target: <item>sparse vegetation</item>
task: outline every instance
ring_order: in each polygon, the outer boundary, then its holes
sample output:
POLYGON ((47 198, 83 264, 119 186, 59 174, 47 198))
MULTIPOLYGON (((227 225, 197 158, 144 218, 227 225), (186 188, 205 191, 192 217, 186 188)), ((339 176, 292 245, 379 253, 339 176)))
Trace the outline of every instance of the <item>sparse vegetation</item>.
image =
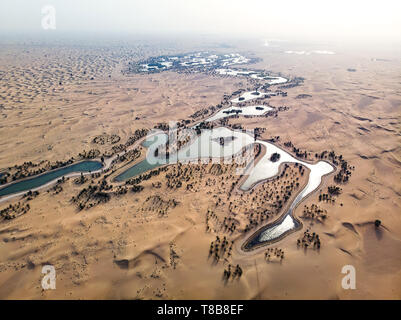
POLYGON ((284 250, 279 248, 268 248, 264 256, 266 261, 269 262, 279 261, 281 262, 284 258, 284 250))
POLYGON ((10 220, 22 215, 26 213, 30 210, 30 206, 27 202, 27 204, 22 204, 19 202, 15 204, 11 204, 7 207, 1 210, 0 211, 0 216, 5 220, 10 220))
POLYGON ((323 209, 317 205, 315 204, 311 204, 311 206, 304 205, 303 215, 300 217, 306 220, 310 220, 320 222, 324 222, 327 218, 328 217, 327 210, 323 209))
POLYGON ((270 158, 270 161, 275 162, 277 162, 280 158, 280 154, 278 153, 273 153, 270 158))
POLYGON ((297 246, 306 249, 310 248, 319 250, 321 247, 321 241, 319 236, 317 233, 309 231, 309 229, 307 229, 300 238, 298 238, 297 242, 297 246))

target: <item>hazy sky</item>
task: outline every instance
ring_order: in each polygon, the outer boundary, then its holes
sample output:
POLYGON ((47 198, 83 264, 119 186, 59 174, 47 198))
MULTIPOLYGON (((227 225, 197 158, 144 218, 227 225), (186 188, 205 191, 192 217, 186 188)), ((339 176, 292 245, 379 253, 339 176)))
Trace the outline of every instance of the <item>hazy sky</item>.
POLYGON ((299 36, 337 38, 384 39, 401 40, 401 0, 338 0, 334 1, 322 0, 273 0, 130 0, 0 0, 0 32, 66 32, 71 31, 83 33, 97 31, 101 32, 148 33, 156 34, 177 33, 188 33, 205 34, 274 37, 286 36, 295 37, 299 36), (40 25, 44 15, 40 12, 45 5, 53 5, 56 11, 56 30, 44 31, 40 25))

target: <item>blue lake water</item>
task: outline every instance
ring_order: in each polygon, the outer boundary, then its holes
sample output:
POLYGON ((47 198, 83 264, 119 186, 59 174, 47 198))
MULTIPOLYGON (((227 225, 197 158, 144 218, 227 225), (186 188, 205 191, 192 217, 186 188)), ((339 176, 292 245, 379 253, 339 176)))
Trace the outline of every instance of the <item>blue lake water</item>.
POLYGON ((175 153, 171 153, 169 159, 153 157, 154 152, 158 146, 164 145, 168 140, 166 134, 160 134, 145 141, 143 145, 148 148, 148 153, 146 159, 134 165, 123 172, 115 178, 115 181, 121 182, 155 168, 165 164, 173 164, 178 162, 185 163, 191 162, 196 163, 201 159, 207 161, 212 158, 216 159, 227 158, 240 152, 242 148, 253 143, 255 139, 249 135, 223 127, 219 127, 211 130, 203 130, 201 134, 195 137, 193 141, 175 153), (226 142, 223 146, 219 142, 219 138, 230 138, 230 142, 226 142))
POLYGON ((3 196, 11 194, 30 190, 44 185, 49 182, 73 172, 90 172, 96 171, 102 168, 102 163, 95 161, 84 161, 72 165, 61 168, 55 170, 35 177, 35 176, 22 181, 16 182, 6 187, 0 188, 0 196, 3 196))
POLYGON ((160 166, 160 164, 150 164, 146 159, 136 164, 125 171, 123 172, 114 179, 117 182, 122 182, 138 175, 152 169, 156 168, 160 166))
MULTIPOLYGON (((154 164, 149 163, 146 159, 136 164, 124 171, 116 177, 115 177, 114 181, 118 182, 122 182, 127 180, 140 174, 152 169, 159 167, 161 164, 158 163, 154 164)), ((142 146, 149 148, 153 145, 164 145, 167 141, 167 136, 163 132, 152 137, 147 138, 143 143, 142 141, 142 146)))

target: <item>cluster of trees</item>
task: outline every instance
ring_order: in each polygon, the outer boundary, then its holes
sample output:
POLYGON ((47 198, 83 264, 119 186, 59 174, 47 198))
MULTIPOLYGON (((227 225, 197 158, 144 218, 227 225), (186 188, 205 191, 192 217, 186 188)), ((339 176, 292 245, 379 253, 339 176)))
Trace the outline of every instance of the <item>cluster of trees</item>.
POLYGON ((63 191, 63 187, 61 185, 62 182, 58 183, 49 190, 47 190, 48 194, 51 190, 53 192, 53 196, 54 195, 61 193, 63 191))
POLYGON ((135 130, 134 134, 128 138, 126 143, 125 144, 126 147, 133 145, 135 142, 144 137, 148 134, 149 130, 144 128, 140 129, 135 130))
MULTIPOLYGON (((343 184, 348 182, 350 178, 355 167, 349 165, 347 161, 343 157, 342 155, 337 155, 333 150, 329 151, 325 150, 319 154, 317 152, 314 156, 318 159, 327 159, 331 161, 335 165, 339 165, 337 174, 333 178, 334 182, 338 184, 343 184)), ((336 185, 332 185, 328 187, 327 193, 319 193, 319 201, 324 201, 333 203, 336 201, 335 196, 339 196, 342 192, 342 189, 336 185)), ((342 202, 340 205, 343 206, 342 202)))
POLYGON ((213 122, 206 122, 202 121, 196 126, 195 130, 197 135, 200 135, 203 129, 204 130, 211 130, 215 127, 214 126, 213 122))
POLYGON ((162 186, 161 182, 159 180, 158 182, 152 183, 152 188, 160 189, 162 186))
POLYGON ((234 279, 238 277, 238 279, 242 277, 243 272, 242 268, 241 268, 238 263, 234 269, 234 267, 232 268, 231 264, 229 264, 227 269, 224 270, 223 275, 223 279, 227 282, 230 278, 234 280, 234 279))
MULTIPOLYGON (((182 187, 183 181, 189 182, 192 177, 193 177, 192 170, 186 166, 184 170, 181 169, 181 166, 176 167, 178 168, 173 168, 171 173, 167 173, 165 177, 166 177, 167 181, 166 184, 168 188, 173 189, 177 189, 182 187)), ((189 187, 187 187, 188 191, 189 187)))
POLYGON ((284 259, 284 250, 277 248, 268 248, 266 252, 265 253, 265 260, 270 261, 272 260, 269 260, 273 257, 280 259, 280 261, 284 259))
POLYGON ((344 159, 342 155, 338 155, 333 151, 328 151, 326 150, 320 153, 321 154, 316 153, 315 156, 318 159, 327 159, 331 161, 334 165, 339 165, 339 171, 334 177, 334 181, 337 183, 342 184, 348 182, 352 174, 352 171, 356 168, 354 167, 349 165, 347 161, 344 159))
POLYGON ((80 176, 81 177, 79 177, 74 180, 74 184, 79 185, 81 185, 87 182, 88 180, 83 174, 82 172, 80 176))
POLYGON ((263 134, 266 130, 266 128, 260 127, 255 127, 254 130, 255 140, 261 136, 261 134, 263 134))
MULTIPOLYGON (((117 145, 113 145, 111 149, 103 152, 102 157, 102 162, 104 162, 104 158, 107 158, 119 153, 126 151, 126 149, 140 139, 144 137, 148 134, 149 130, 143 128, 135 130, 134 134, 130 136, 124 144, 121 143, 117 145)), ((121 139, 118 135, 113 134, 113 135, 104 134, 93 138, 92 142, 97 144, 102 145, 106 143, 114 144, 118 143, 121 139)), ((133 160, 137 159, 140 155, 140 149, 135 149, 130 151, 119 157, 118 161, 133 160)), ((99 156, 100 152, 99 153, 96 157, 99 156)), ((89 158, 94 158, 93 156, 89 158)))
POLYGON ((212 210, 208 209, 206 215, 206 232, 212 231, 212 228, 210 226, 210 220, 213 219, 217 221, 218 223, 218 218, 217 216, 212 210))
POLYGON ((336 155, 336 153, 332 150, 333 151, 328 151, 326 150, 320 153, 315 153, 315 157, 318 159, 325 159, 329 160, 335 165, 337 165, 344 162, 346 160, 344 160, 342 155, 336 155))
POLYGON ((163 198, 158 195, 154 195, 152 196, 148 196, 143 205, 142 210, 147 210, 152 211, 158 213, 159 216, 163 216, 167 214, 170 208, 174 208, 180 203, 174 199, 168 199, 164 200, 163 198))
POLYGON ((115 145, 110 149, 112 150, 106 151, 104 154, 103 152, 103 157, 109 157, 115 154, 120 153, 126 150, 127 147, 123 144, 117 144, 119 145, 115 145))
POLYGON ((321 222, 323 222, 327 217, 327 210, 321 208, 317 205, 315 204, 311 204, 311 206, 304 205, 304 208, 302 218, 305 219, 315 220, 321 222))
POLYGON ((128 190, 129 189, 125 186, 119 186, 116 188, 118 189, 112 192, 116 195, 123 195, 127 194, 128 190))
POLYGON ((235 199, 229 203, 229 211, 235 214, 241 215, 246 214, 248 221, 243 230, 246 232, 252 229, 267 220, 271 216, 278 213, 289 200, 294 193, 300 186, 300 170, 293 164, 284 164, 282 172, 275 178, 267 181, 263 184, 256 187, 248 193, 241 194, 239 198, 235 199))
POLYGON ((340 187, 333 185, 329 186, 328 187, 328 192, 330 195, 337 196, 341 194, 342 190, 340 187))
POLYGON ((327 193, 324 193, 320 192, 319 197, 319 201, 323 201, 333 203, 336 201, 335 196, 337 196, 341 194, 342 190, 341 188, 335 185, 328 186, 327 193))
POLYGON ((160 167, 156 169, 150 171, 146 173, 144 173, 136 177, 130 179, 126 181, 126 184, 129 185, 135 185, 139 184, 143 181, 148 180, 154 176, 158 176, 161 172, 164 172, 168 170, 168 167, 166 166, 164 167, 160 167))
POLYGON ((291 149, 295 154, 298 158, 303 158, 308 159, 308 155, 309 157, 310 155, 311 154, 306 151, 307 150, 303 151, 300 149, 295 147, 291 141, 286 141, 288 142, 284 142, 284 146, 291 149))
POLYGON ((248 215, 248 224, 244 227, 244 232, 247 232, 252 229, 256 227, 261 223, 262 223, 269 218, 270 214, 272 214, 273 213, 269 210, 261 207, 259 210, 254 210, 253 212, 249 212, 248 215))
POLYGON ((333 198, 330 194, 326 193, 320 193, 318 198, 320 203, 322 201, 323 201, 331 203, 334 203, 335 202, 335 198, 333 198))
POLYGON ((92 149, 88 151, 85 150, 77 155, 83 159, 94 159, 98 157, 99 157, 100 153, 101 152, 97 149, 92 149))
POLYGON ((142 185, 134 185, 131 190, 133 193, 137 193, 141 192, 144 188, 142 185))
POLYGON ((306 249, 310 247, 314 249, 320 249, 321 245, 321 242, 318 234, 314 232, 311 233, 308 228, 304 233, 302 237, 297 240, 297 244, 298 248, 300 246, 306 249))
POLYGON ((209 253, 209 257, 213 256, 215 261, 218 262, 218 261, 226 256, 228 259, 232 254, 232 249, 234 241, 230 241, 230 243, 227 239, 225 235, 223 239, 222 238, 221 240, 219 236, 216 236, 216 238, 214 242, 212 241, 210 246, 209 253))
MULTIPOLYGON (((280 175, 280 178, 292 178, 291 180, 285 180, 283 181, 283 185, 281 187, 281 197, 284 202, 287 202, 292 195, 292 192, 298 188, 299 186, 299 177, 294 178, 296 174, 292 171, 290 172, 291 176, 289 177, 289 173, 287 173, 288 168, 289 170, 289 165, 285 163, 284 169, 280 175)), ((302 177, 304 174, 304 168, 303 166, 296 163, 295 166, 299 168, 299 173, 302 177)), ((281 209, 281 202, 280 197, 276 198, 279 203, 279 209, 281 209)))
POLYGON ((295 87, 301 85, 304 81, 305 79, 302 77, 296 77, 292 79, 289 82, 284 85, 279 86, 279 89, 287 89, 295 87))
POLYGON ((343 160, 341 163, 340 169, 338 173, 334 176, 334 181, 337 183, 347 183, 352 174, 352 171, 350 170, 354 170, 354 167, 349 166, 347 161, 343 160))
POLYGON ((121 139, 122 138, 118 135, 114 134, 111 135, 107 134, 103 134, 97 136, 92 139, 92 143, 97 144, 103 145, 107 143, 112 144, 118 143, 121 139))
POLYGON ((300 175, 303 176, 305 171, 305 167, 301 164, 297 163, 295 163, 295 167, 298 168, 300 175))
MULTIPOLYGON (((274 143, 279 141, 280 140, 280 136, 273 136, 269 138, 268 141, 274 143)), ((283 144, 288 147, 286 144, 289 142, 283 144)), ((290 142, 292 146, 292 144, 290 141, 289 144, 290 142)))
POLYGON ((278 153, 273 153, 270 158, 270 161, 275 162, 277 162, 280 158, 280 154, 278 153))
POLYGON ((8 178, 10 175, 10 173, 6 172, 2 173, 0 173, 0 185, 5 184, 8 182, 8 178))
POLYGON ((230 231, 228 232, 233 233, 236 229, 236 223, 235 219, 234 219, 230 217, 224 217, 223 224, 223 229, 225 232, 230 231))
POLYGON ((224 110, 223 113, 228 114, 236 114, 236 115, 240 113, 242 113, 242 109, 232 109, 230 110, 224 110))
POLYGON ((200 110, 197 111, 190 116, 192 119, 196 119, 202 117, 202 118, 206 116, 210 113, 210 107, 208 108, 204 108, 200 110))
POLYGON ((135 148, 131 150, 127 152, 126 152, 118 157, 118 161, 120 162, 129 161, 133 161, 139 158, 141 154, 141 149, 139 148, 135 148))
POLYGON ((169 127, 170 128, 168 123, 164 122, 160 123, 156 123, 158 124, 154 125, 154 129, 156 129, 164 131, 169 131, 169 127))
POLYGON ((23 198, 26 198, 27 201, 29 201, 38 196, 39 195, 39 191, 33 191, 29 190, 28 192, 23 195, 23 198))
POLYGON ((103 179, 102 181, 99 181, 99 185, 94 185, 90 184, 87 188, 83 188, 76 197, 72 197, 71 201, 77 204, 79 210, 87 209, 101 203, 105 203, 109 201, 111 197, 110 193, 105 191, 110 191, 113 187, 112 185, 108 185, 107 180, 103 179))
POLYGON ((30 210, 30 206, 29 204, 25 204, 25 205, 19 202, 15 204, 11 204, 7 207, 1 210, 0 211, 0 215, 3 219, 8 220, 10 220, 16 218, 16 217, 26 213, 30 210))
MULTIPOLYGON (((169 167, 169 171, 165 176, 167 180, 166 184, 168 188, 175 189, 182 187, 186 182, 186 190, 193 190, 195 186, 201 182, 198 177, 202 178, 208 173, 217 176, 227 172, 231 166, 224 166, 218 163, 213 163, 210 165, 209 163, 193 164, 184 165, 180 163, 176 165, 169 167), (206 169, 209 167, 209 170, 206 169)), ((210 178, 206 181, 205 186, 209 185, 213 185, 216 183, 215 179, 210 179, 210 178)), ((225 178, 228 179, 233 176, 229 176, 225 178)), ((221 181, 222 185, 224 185, 224 181, 221 181)))
POLYGON ((276 110, 280 112, 282 111, 286 111, 290 109, 289 108, 288 106, 279 106, 275 108, 277 109, 276 110))

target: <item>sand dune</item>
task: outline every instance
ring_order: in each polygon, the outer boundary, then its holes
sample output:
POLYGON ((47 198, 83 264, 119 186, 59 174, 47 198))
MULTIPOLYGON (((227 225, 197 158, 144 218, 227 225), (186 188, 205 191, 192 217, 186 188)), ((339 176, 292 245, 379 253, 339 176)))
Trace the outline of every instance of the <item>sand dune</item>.
MULTIPOLYGON (((236 240, 244 235, 238 231, 248 223, 250 213, 257 211, 261 202, 251 201, 264 189, 255 189, 247 204, 232 210, 227 194, 235 178, 226 173, 219 175, 206 171, 197 177, 192 189, 166 187, 165 172, 142 183, 144 191, 112 197, 109 202, 81 211, 70 201, 84 187, 67 180, 61 193, 43 191, 29 202, 31 209, 14 220, 0 220, 0 299, 167 299, 401 299, 401 197, 400 98, 399 87, 401 71, 399 57, 387 62, 372 60, 374 53, 338 50, 342 54, 286 54, 240 44, 238 50, 250 50, 263 59, 251 67, 306 78, 302 85, 288 89, 288 97, 270 97, 271 107, 290 106, 275 117, 231 118, 228 124, 241 124, 245 128, 266 127, 260 139, 280 136, 279 145, 290 140, 296 147, 314 154, 327 150, 341 154, 355 169, 349 182, 341 186, 342 191, 334 203, 318 201, 319 191, 301 203, 294 214, 300 218, 304 205, 316 204, 327 212, 327 219, 322 222, 303 220, 303 229, 290 235, 279 242, 250 252, 242 252, 235 243, 231 257, 216 263, 208 255, 210 244, 217 236, 231 235, 221 229, 222 220, 232 212, 233 221, 238 227, 233 236, 236 240), (57 290, 43 291, 40 284, 44 264, 54 264, 57 274, 57 290), (297 240, 307 229, 318 233, 322 243, 320 250, 297 248, 297 240), (355 266, 357 274, 357 290, 343 290, 341 268, 348 264, 355 266), (164 201, 175 200, 179 203, 162 215, 145 201, 152 196, 162 196, 164 201), (222 276, 229 263, 242 265, 242 279, 223 281, 222 276), (282 262, 267 262, 264 255, 269 247, 283 249, 286 255, 282 262), (206 232, 206 217, 209 209, 217 216, 210 219, 213 231, 206 232), (383 223, 378 229, 373 224, 377 218, 383 223), (309 94, 308 99, 294 99, 301 94, 309 94), (356 72, 346 71, 352 65, 356 72)), ((223 97, 239 89, 255 90, 254 80, 202 74, 178 74, 170 71, 148 75, 127 75, 120 72, 125 62, 162 53, 155 47, 128 48, 100 53, 98 48, 29 48, 29 53, 18 47, 0 46, 0 78, 0 169, 5 170, 24 161, 66 160, 85 150, 97 147, 103 152, 113 145, 94 145, 93 138, 103 134, 118 135, 124 143, 136 129, 153 128, 157 123, 187 119, 195 112, 221 102, 223 97)), ((241 193, 236 188, 232 199, 240 199, 241 193)), ((332 180, 320 188, 326 192, 332 180)), ((175 52, 183 52, 187 48, 177 47, 175 52)), ((0 210, 11 204, 4 203, 0 210)))

